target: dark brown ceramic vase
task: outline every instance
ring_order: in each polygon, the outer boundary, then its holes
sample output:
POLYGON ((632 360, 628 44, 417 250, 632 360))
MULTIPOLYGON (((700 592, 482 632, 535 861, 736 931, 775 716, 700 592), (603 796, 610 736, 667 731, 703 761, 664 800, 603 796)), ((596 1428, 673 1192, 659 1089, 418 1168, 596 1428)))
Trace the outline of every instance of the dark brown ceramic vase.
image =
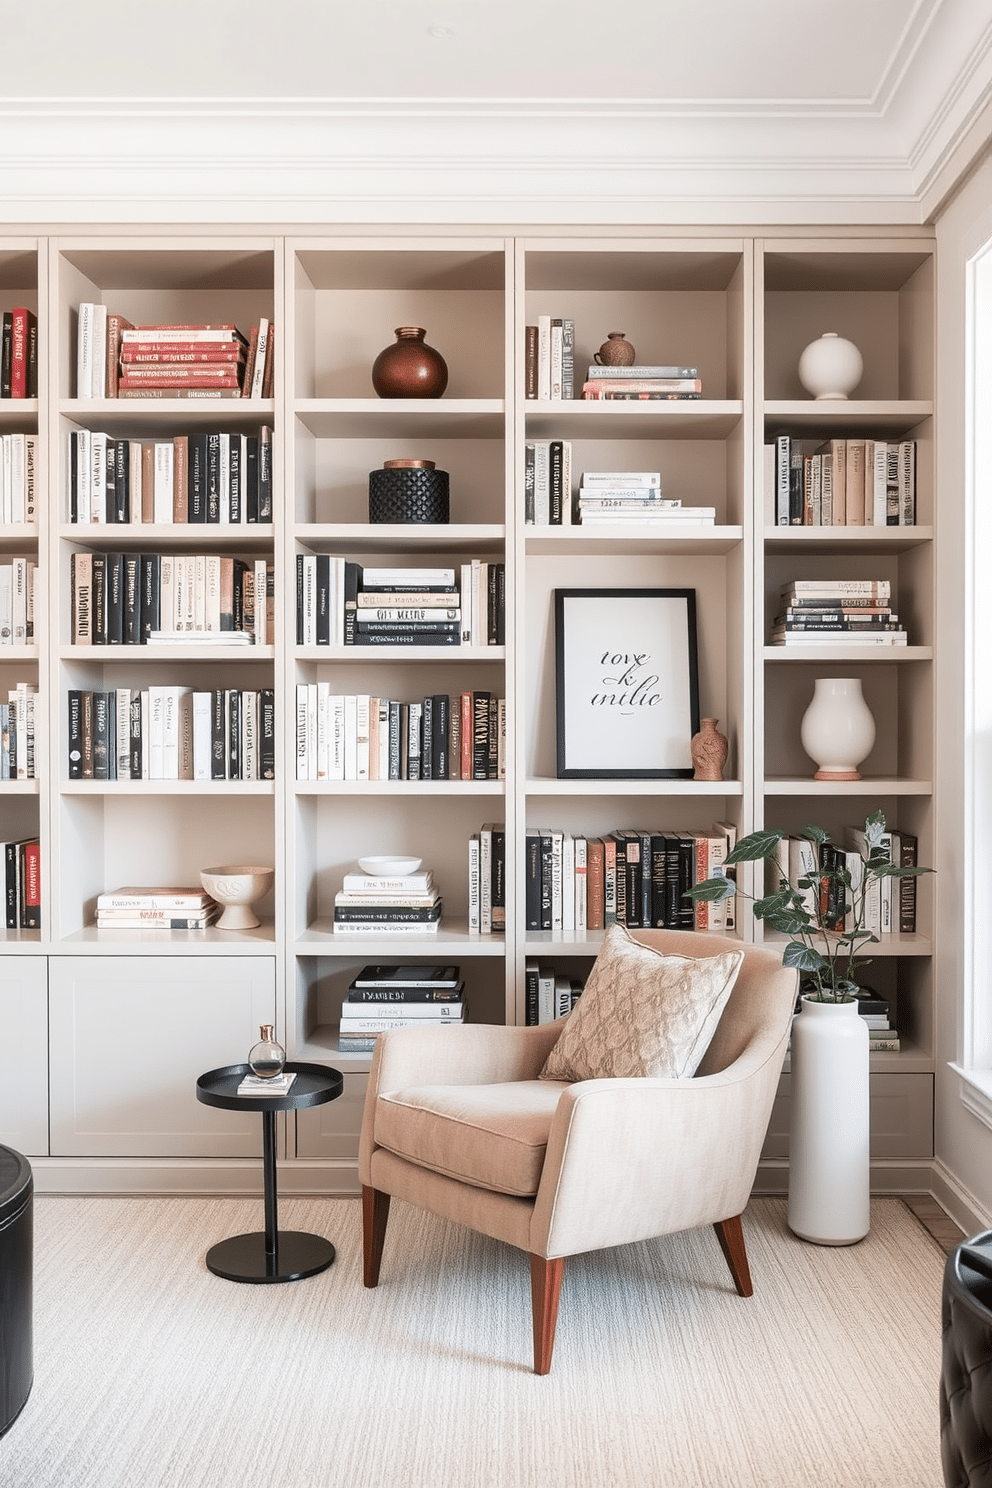
POLYGON ((625 332, 617 331, 610 331, 606 340, 595 355, 595 360, 597 364, 605 366, 629 366, 635 363, 636 351, 633 345, 625 339, 625 332))
POLYGON ((426 329, 414 327, 400 327, 395 330, 396 342, 379 353, 372 366, 371 376, 374 389, 378 396, 385 398, 440 398, 447 387, 448 374, 447 366, 441 354, 425 342, 426 329))

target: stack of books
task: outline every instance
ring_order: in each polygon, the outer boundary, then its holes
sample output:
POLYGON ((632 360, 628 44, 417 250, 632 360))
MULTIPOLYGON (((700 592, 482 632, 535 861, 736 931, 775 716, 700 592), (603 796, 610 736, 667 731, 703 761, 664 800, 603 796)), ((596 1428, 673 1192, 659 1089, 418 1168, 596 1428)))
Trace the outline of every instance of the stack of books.
POLYGON ((525 964, 525 1021, 528 1027, 551 1022, 570 1013, 581 994, 583 982, 564 975, 553 966, 528 959, 525 964))
POLYGON ((548 401, 572 400, 574 396, 574 319, 543 314, 538 316, 537 323, 525 326, 525 397, 548 401))
POLYGON ((38 486, 38 436, 21 432, 0 436, 0 525, 12 525, 37 522, 38 486))
POLYGON ((70 562, 72 644, 83 646, 170 644, 198 641, 226 645, 272 644, 275 596, 274 566, 263 558, 248 561, 222 554, 140 553, 120 550, 89 552, 73 552, 70 562))
POLYGON ((161 439, 118 437, 103 430, 77 429, 69 432, 67 447, 68 518, 72 524, 236 524, 272 522, 272 430, 262 425, 257 435, 224 431, 194 431, 161 439))
POLYGON ((161 887, 125 886, 113 891, 105 891, 97 896, 97 928, 112 929, 144 929, 203 930, 214 922, 218 914, 218 904, 200 887, 161 887))
POLYGON ((35 752, 36 733, 35 726, 37 687, 26 682, 19 682, 7 691, 7 701, 0 705, 0 780, 23 780, 35 778, 35 752))
POLYGON ((25 306, 2 312, 0 320, 0 398, 8 399, 38 398, 38 331, 36 314, 25 306))
POLYGON ((200 690, 184 685, 155 683, 143 688, 120 688, 107 690, 69 689, 67 698, 68 738, 67 774, 69 779, 126 780, 273 780, 275 773, 275 696, 273 688, 200 690))
POLYGON ((699 400, 703 394, 697 366, 633 364, 625 367, 598 366, 594 364, 589 366, 587 379, 583 385, 582 399, 595 401, 612 400, 699 400))
POLYGON ((8 563, 0 563, 0 646, 25 645, 34 640, 34 601, 37 565, 33 559, 15 557, 8 563))
POLYGON ((6 929, 41 929, 41 898, 40 845, 38 837, 0 842, 3 868, 2 890, 4 897, 4 924, 6 929))
POLYGON ((356 645, 481 646, 505 644, 505 564, 474 559, 460 565, 458 583, 454 568, 430 567, 367 567, 333 554, 298 554, 296 561, 296 636, 298 645, 356 645))
POLYGON ((766 519, 780 526, 902 526, 916 524, 916 440, 889 441, 869 438, 840 438, 821 443, 781 433, 764 446, 766 519))
POLYGON ((570 525, 572 521, 572 487, 571 442, 566 440, 530 440, 525 446, 524 481, 524 501, 525 521, 526 525, 570 525))
POLYGON ((506 835, 504 822, 486 822, 479 831, 470 837, 468 847, 468 928, 470 933, 493 934, 504 934, 506 930, 506 835))
POLYGON ((885 999, 875 994, 871 989, 861 988, 858 995, 858 1010, 869 1031, 869 1052, 900 1052, 900 1034, 890 1023, 888 1004, 885 999))
POLYGON ((241 397, 249 344, 248 340, 233 323, 217 324, 159 324, 139 326, 122 325, 120 332, 120 361, 117 383, 117 397, 188 397, 191 393, 200 396, 207 390, 216 396, 241 397))
POLYGON ((660 471, 642 472, 603 471, 583 473, 577 499, 579 521, 582 526, 644 524, 669 528, 687 526, 714 525, 716 514, 715 507, 683 507, 681 499, 663 498, 660 471))
POLYGON ((346 873, 334 901, 333 928, 335 933, 374 935, 397 934, 435 934, 441 924, 442 900, 434 885, 432 869, 424 869, 407 875, 391 877, 370 875, 360 871, 346 873))
POLYGON ((889 604, 891 589, 889 581, 881 579, 855 580, 795 580, 780 590, 782 607, 775 617, 771 634, 771 645, 904 646, 908 644, 907 633, 889 604))
POLYGON ((465 1021, 464 983, 458 966, 415 963, 403 965, 370 965, 363 968, 350 985, 347 999, 342 1007, 338 1047, 341 1052, 370 1052, 379 1033, 395 1028, 414 1026, 455 1026, 465 1021))

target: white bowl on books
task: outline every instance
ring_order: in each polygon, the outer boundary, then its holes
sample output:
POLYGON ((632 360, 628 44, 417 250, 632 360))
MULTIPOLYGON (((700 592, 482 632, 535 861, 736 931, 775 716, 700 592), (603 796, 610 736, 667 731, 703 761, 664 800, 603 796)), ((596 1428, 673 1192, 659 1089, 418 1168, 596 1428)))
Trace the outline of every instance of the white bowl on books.
POLYGON ((359 859, 359 866, 363 872, 372 877, 404 877, 416 872, 421 866, 423 859, 418 857, 386 856, 366 856, 359 859))
POLYGON ((200 870, 201 885, 218 902, 226 907, 214 927, 220 930, 242 930, 256 927, 261 923, 250 906, 271 889, 274 881, 274 868, 248 865, 230 865, 200 870))

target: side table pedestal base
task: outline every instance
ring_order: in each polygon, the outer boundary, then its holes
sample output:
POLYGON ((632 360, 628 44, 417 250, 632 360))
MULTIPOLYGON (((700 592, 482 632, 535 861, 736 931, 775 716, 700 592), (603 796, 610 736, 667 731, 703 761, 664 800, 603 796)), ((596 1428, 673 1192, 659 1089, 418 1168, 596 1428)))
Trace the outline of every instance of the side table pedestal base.
POLYGON ((211 1247, 206 1256, 206 1265, 211 1272, 231 1281, 259 1284, 289 1282, 314 1275, 328 1268, 335 1259, 335 1247, 323 1237, 303 1232, 278 1231, 274 1251, 268 1251, 265 1232, 255 1232, 231 1237, 211 1247))

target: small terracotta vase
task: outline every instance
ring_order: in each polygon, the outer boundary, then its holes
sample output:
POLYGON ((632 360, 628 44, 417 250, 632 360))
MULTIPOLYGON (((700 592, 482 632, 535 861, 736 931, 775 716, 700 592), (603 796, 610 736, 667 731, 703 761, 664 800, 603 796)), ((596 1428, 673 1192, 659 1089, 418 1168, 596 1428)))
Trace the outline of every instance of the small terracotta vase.
POLYGON ((425 343, 426 329, 414 327, 400 327, 395 330, 396 342, 379 353, 374 362, 371 371, 372 384, 377 395, 384 398, 440 398, 443 394, 448 382, 448 368, 441 354, 425 343))
POLYGON ((717 730, 718 718, 703 718, 700 723, 700 731, 692 737, 690 744, 690 754, 694 769, 694 780, 719 781, 723 778, 722 772, 728 756, 728 740, 717 730))
POLYGON ((636 356, 636 351, 633 345, 625 340, 625 332, 613 331, 608 333, 608 337, 595 355, 594 359, 597 364, 605 366, 629 366, 634 364, 636 356))

